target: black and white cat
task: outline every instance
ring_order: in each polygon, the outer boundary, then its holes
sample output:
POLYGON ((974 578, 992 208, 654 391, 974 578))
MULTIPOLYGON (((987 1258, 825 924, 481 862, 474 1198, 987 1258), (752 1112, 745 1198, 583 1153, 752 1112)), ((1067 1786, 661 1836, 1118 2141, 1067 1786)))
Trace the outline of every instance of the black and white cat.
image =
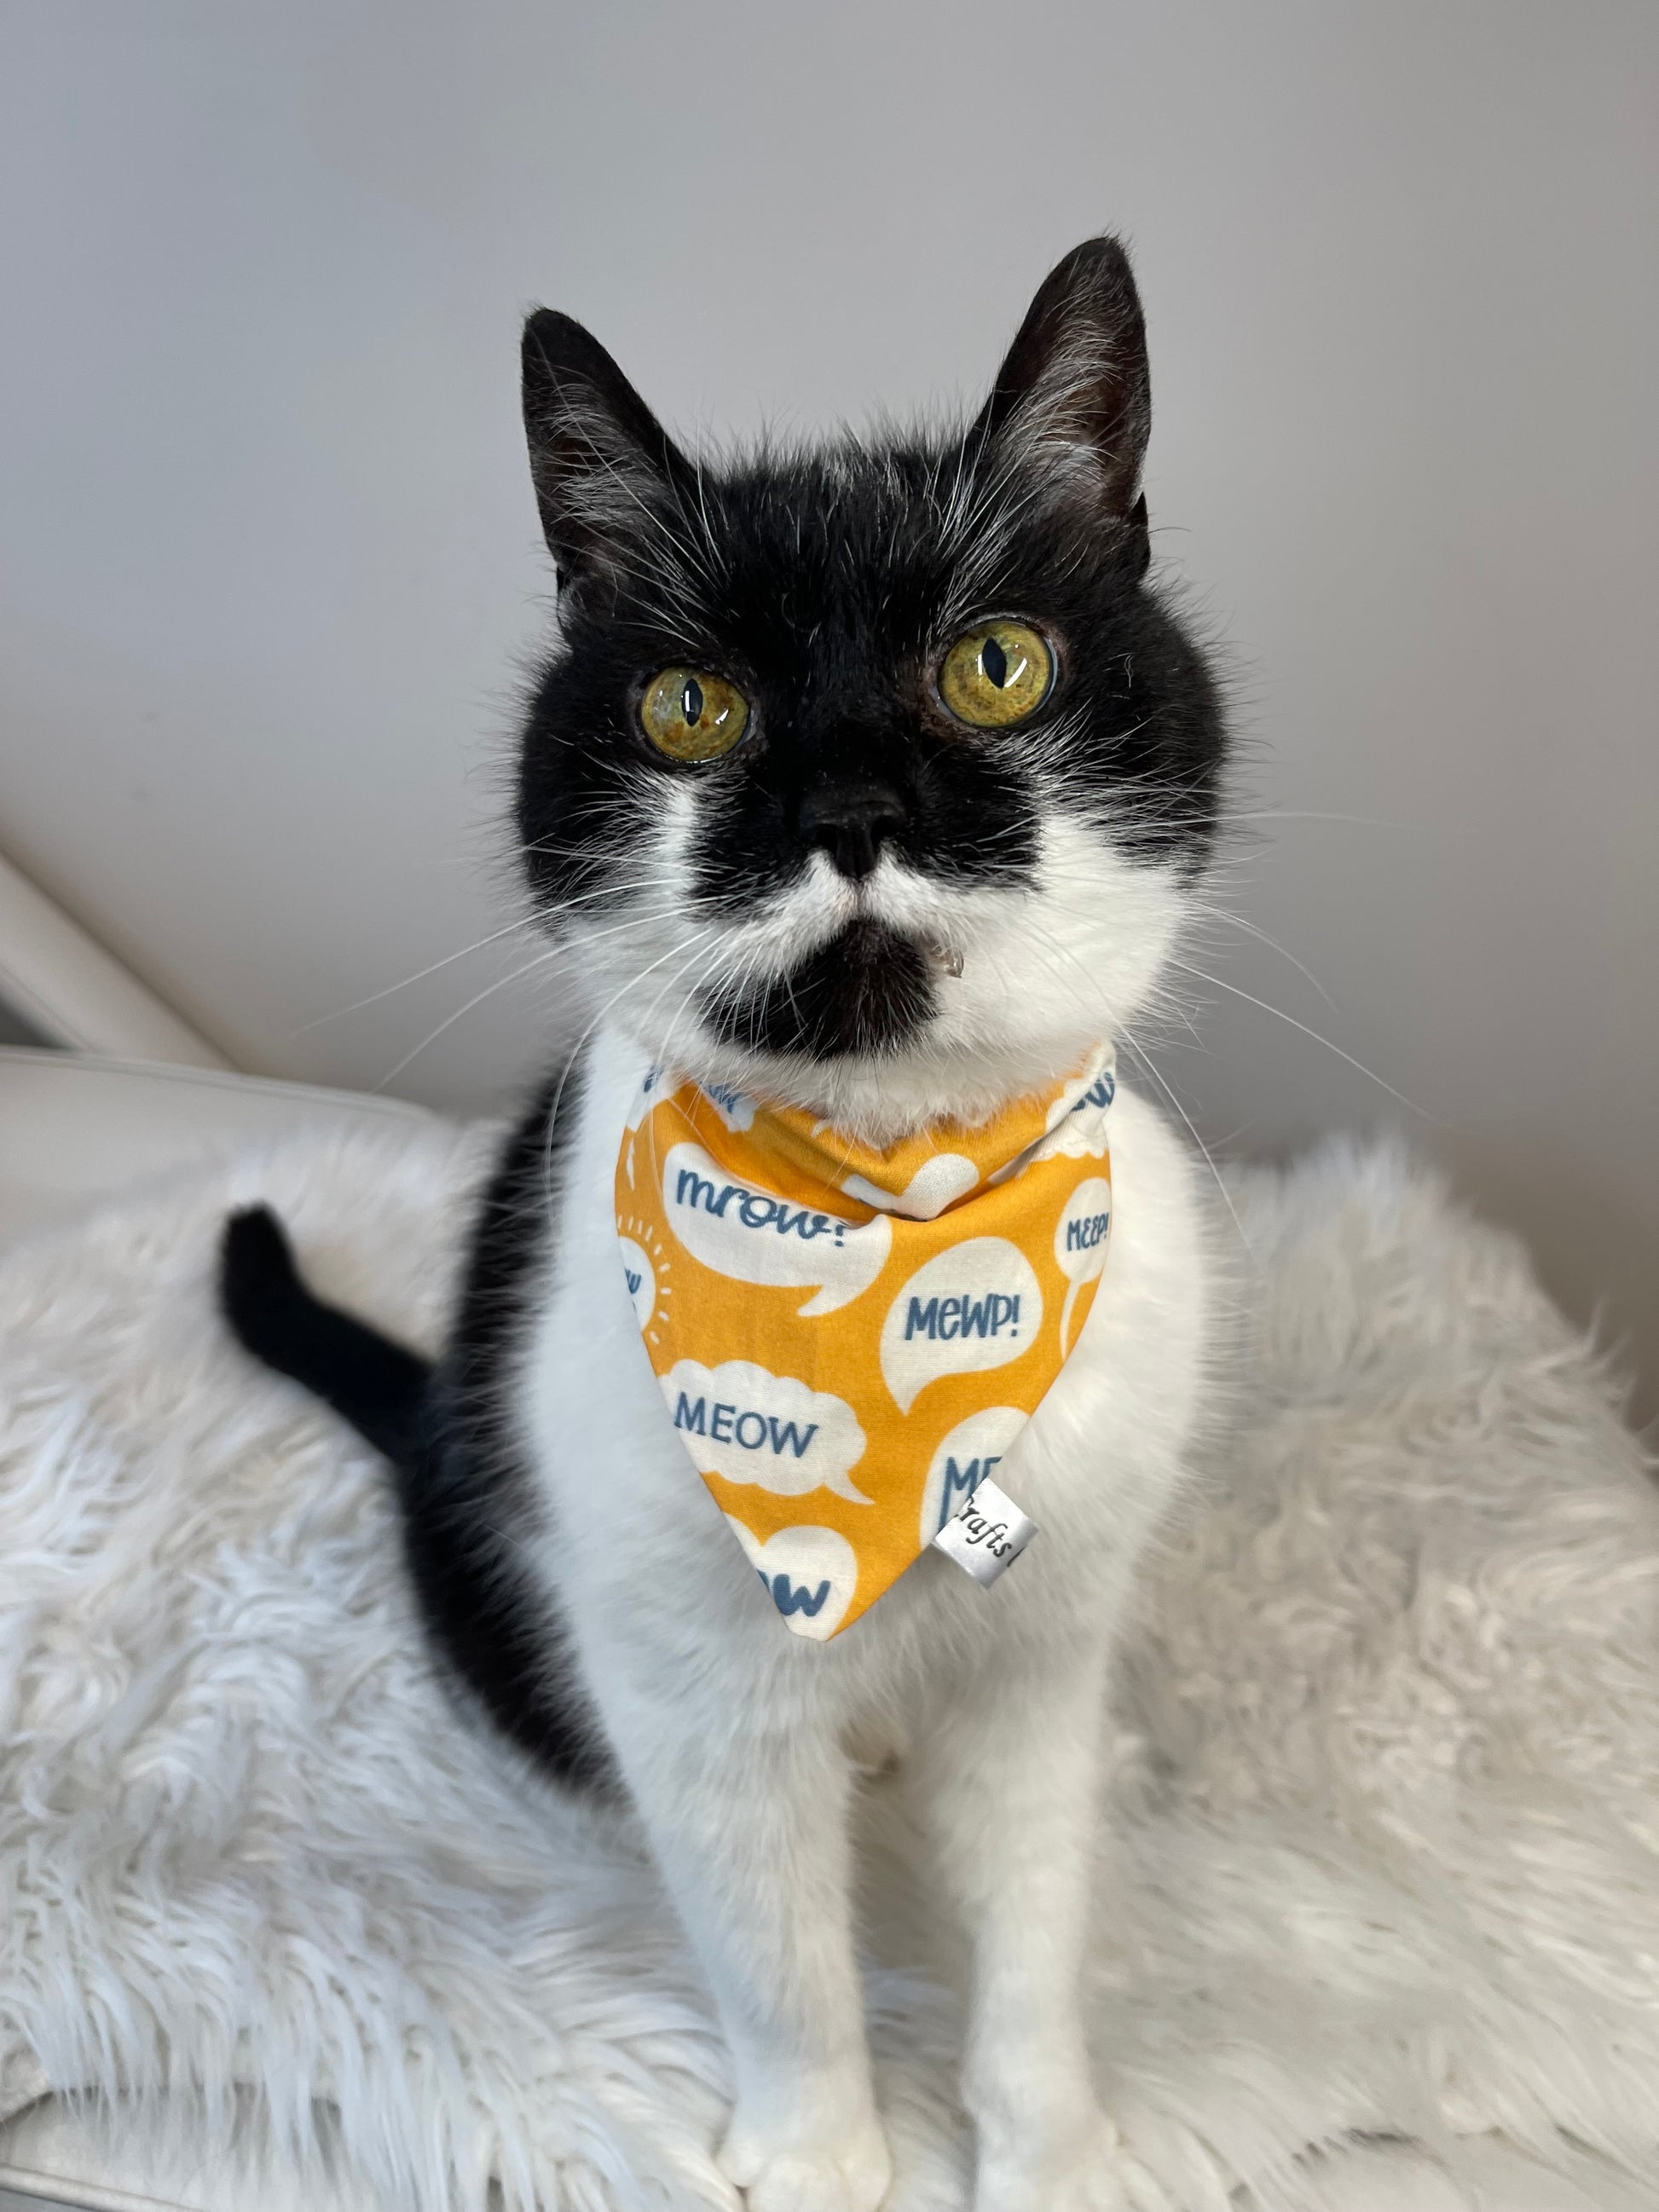
POLYGON ((1066 1074, 1146 1010, 1212 846, 1224 736, 1202 656, 1151 587, 1141 471, 1151 415, 1143 317, 1121 246, 1099 239, 1074 251, 1042 284, 980 415, 965 434, 836 444, 715 469, 683 456, 600 345, 568 318, 538 311, 524 332, 524 404, 537 495, 560 583, 560 633, 524 731, 517 819, 532 899, 597 1008, 587 1037, 511 1137, 481 1211, 451 1346, 434 1369, 310 1297, 269 1213, 240 1216, 226 1232, 226 1310, 247 1346, 325 1396, 396 1466, 412 1573, 434 1642, 498 1723, 558 1778, 632 1800, 712 1984, 734 2059, 738 2094, 720 2162, 755 2212, 873 2212, 890 2177, 866 2049, 851 1899, 849 1808, 859 1760, 896 1753, 973 1948, 964 2092, 978 2131, 976 2212, 1073 2212, 1117 2203, 1113 2136, 1092 2083, 1079 1995, 1109 1651, 1144 1542, 1176 1491, 1200 1398, 1215 1291, 1194 1163, 1158 1112, 1127 1090, 1113 1106, 1111 1252, 1080 1340, 1007 1462, 1008 1485, 1042 1534, 989 1592, 930 1552, 845 1634, 825 1644, 787 1634, 671 1429, 620 1273, 612 1181, 624 1119, 648 1063, 799 1107, 877 1146, 945 1121, 975 1121, 1066 1074), (946 705, 939 676, 954 641, 1001 620, 1039 638, 1050 676, 1028 713, 966 722, 946 705))

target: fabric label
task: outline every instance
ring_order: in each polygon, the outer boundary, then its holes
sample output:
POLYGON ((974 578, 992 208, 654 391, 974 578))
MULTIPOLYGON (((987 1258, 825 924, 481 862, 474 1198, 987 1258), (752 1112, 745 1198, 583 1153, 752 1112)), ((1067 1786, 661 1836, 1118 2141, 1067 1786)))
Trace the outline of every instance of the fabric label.
POLYGON ((986 1477, 980 1481, 971 1496, 933 1539, 933 1547, 952 1559, 981 1587, 989 1587, 1018 1558, 1038 1532, 1036 1525, 996 1483, 986 1477))

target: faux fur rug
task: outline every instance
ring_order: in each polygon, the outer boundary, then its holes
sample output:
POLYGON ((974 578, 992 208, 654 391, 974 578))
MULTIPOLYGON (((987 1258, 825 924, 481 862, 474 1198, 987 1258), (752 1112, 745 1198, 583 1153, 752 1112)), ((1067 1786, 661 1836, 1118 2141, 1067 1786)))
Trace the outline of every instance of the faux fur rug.
MULTIPOLYGON (((271 1196, 327 1291, 430 1341, 482 1139, 434 1126, 306 1143, 151 1194, 0 1267, 0 2112, 51 2087, 153 2097, 156 2110, 255 2105, 289 2156, 333 2157, 402 2212, 482 2209, 493 2179, 507 2209, 735 2206, 708 2160, 726 2096, 726 2061, 696 1976, 635 1838, 558 1804, 450 1710, 410 1620, 380 1469, 331 1418, 240 1356, 211 1312, 210 1255, 227 1203, 271 1196)), ((1330 1152, 1237 1193, 1256 1262, 1242 1397, 1204 1485, 1155 1563, 1127 1655, 1116 1757, 1116 1847, 1103 1846, 1097 2027, 1130 2202, 1166 2212, 1318 2203, 1316 2146, 1358 2133, 1417 2136, 1455 2166, 1461 2139, 1497 2130, 1565 2175, 1586 2156, 1651 2206, 1659 2179, 1659 1500, 1599 1364, 1550 1309, 1514 1243, 1473 1223, 1396 1155, 1330 1152)), ((871 1990, 883 2091, 901 2160, 894 2212, 960 2212, 968 2154, 951 2098, 952 1961, 882 1840, 895 1816, 875 1792, 871 1990)))

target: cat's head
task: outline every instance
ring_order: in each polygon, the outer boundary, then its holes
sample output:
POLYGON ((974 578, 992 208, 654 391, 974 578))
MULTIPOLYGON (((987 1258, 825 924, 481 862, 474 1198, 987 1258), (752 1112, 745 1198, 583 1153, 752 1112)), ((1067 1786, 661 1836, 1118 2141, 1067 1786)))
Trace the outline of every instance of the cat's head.
POLYGON ((1151 416, 1144 320, 1126 255, 1105 238, 1074 250, 1042 286, 979 416, 965 432, 837 442, 714 466, 683 455, 602 347, 569 318, 539 310, 524 331, 524 410, 537 494, 560 583, 560 636, 525 730, 517 818, 532 898, 612 1020, 677 1066, 814 1107, 874 1137, 933 1115, 974 1114, 1062 1073, 1145 1010, 1213 840, 1224 736, 1215 690, 1199 651, 1146 580, 1150 551, 1140 477, 1151 416))

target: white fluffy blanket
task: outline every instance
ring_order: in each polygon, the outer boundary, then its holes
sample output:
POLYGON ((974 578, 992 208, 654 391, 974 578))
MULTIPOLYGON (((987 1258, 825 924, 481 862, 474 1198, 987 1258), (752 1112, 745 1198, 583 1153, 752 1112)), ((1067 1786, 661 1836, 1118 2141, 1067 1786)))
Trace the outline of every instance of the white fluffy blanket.
MULTIPOLYGON (((151 1194, 0 1269, 0 2113, 47 2086, 255 2105, 289 2156, 339 2157, 398 2209, 508 2207, 734 2206, 708 2155, 722 2119, 726 2061, 696 1976, 635 1838, 555 1802, 450 1710, 410 1619, 379 1466, 332 1419, 234 1351, 211 1311, 210 1257, 227 1202, 270 1195, 327 1291, 429 1342, 482 1140, 434 1127, 305 1143, 151 1194)), ((1564 2174, 1588 2156, 1644 2205, 1659 2189, 1659 1502, 1601 1368, 1542 1298, 1516 1246, 1469 1220, 1397 1155, 1330 1153, 1237 1192, 1256 1262, 1244 1389, 1203 1488, 1155 1563, 1127 1653, 1096 1973, 1099 2051, 1133 2203, 1194 2212, 1319 2202, 1317 2146, 1358 2133, 1415 2136, 1454 2164, 1468 2137, 1498 2130, 1564 2174)), ((951 1958, 882 1838, 894 1815, 875 1795, 872 2018, 901 2172, 894 2212, 953 2212, 963 2203, 966 2148, 951 2098, 951 1958)))

